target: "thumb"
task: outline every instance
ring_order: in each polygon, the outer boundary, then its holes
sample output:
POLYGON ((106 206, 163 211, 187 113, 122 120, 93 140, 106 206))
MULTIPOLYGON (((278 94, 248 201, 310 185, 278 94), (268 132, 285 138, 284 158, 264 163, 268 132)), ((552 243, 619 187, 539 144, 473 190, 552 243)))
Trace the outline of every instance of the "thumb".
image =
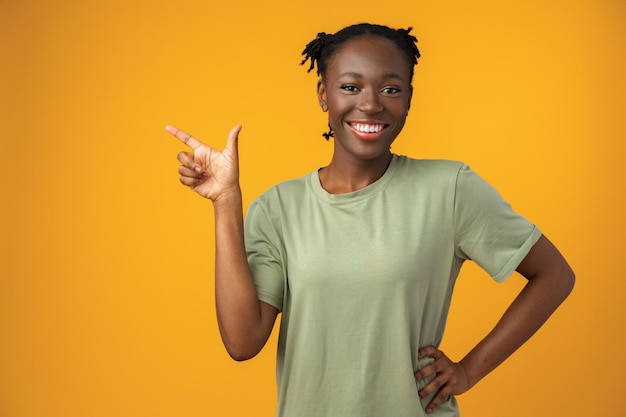
POLYGON ((238 153, 238 136, 242 128, 241 124, 236 126, 232 128, 228 135, 227 141, 226 144, 226 149, 230 151, 233 155, 237 155, 238 153))

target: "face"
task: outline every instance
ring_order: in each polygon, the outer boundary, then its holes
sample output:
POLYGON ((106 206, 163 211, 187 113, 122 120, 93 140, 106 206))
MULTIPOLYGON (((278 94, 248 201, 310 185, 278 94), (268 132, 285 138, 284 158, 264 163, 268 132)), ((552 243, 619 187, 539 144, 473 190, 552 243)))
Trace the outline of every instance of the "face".
POLYGON ((410 65, 407 59, 391 41, 377 37, 358 37, 347 42, 330 57, 324 79, 318 82, 318 98, 323 109, 327 108, 329 115, 329 122, 334 132, 335 150, 334 159, 343 158, 366 160, 389 157, 391 145, 402 129, 409 109, 412 92, 410 81, 410 65))

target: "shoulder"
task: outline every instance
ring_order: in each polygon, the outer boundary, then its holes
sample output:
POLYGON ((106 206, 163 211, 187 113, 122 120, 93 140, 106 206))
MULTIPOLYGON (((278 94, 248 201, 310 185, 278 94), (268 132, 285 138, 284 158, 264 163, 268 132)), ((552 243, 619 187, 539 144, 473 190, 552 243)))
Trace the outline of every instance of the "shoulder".
POLYGON ((401 170, 411 170, 425 172, 431 172, 437 174, 444 173, 456 173, 463 167, 468 165, 461 161, 438 159, 418 159, 402 155, 396 155, 396 163, 401 170))
POLYGON ((271 209, 292 201, 298 201, 298 199, 303 198, 309 187, 310 177, 314 174, 310 173, 303 176, 296 178, 283 181, 274 185, 252 200, 251 208, 255 206, 267 207, 271 209))
POLYGON ((421 183, 455 183, 460 172, 470 169, 464 162, 460 161, 437 159, 417 159, 405 156, 396 156, 397 173, 401 180, 412 181, 417 181, 421 183))

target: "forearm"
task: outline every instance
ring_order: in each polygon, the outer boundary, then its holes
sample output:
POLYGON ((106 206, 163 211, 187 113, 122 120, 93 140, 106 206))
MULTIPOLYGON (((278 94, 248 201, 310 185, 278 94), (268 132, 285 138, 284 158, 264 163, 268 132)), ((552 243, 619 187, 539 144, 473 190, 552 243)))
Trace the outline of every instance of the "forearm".
POLYGON ((238 190, 231 195, 214 202, 216 248, 215 271, 215 289, 217 316, 219 326, 223 341, 228 352, 234 359, 241 360, 253 357, 263 346, 267 338, 267 334, 264 330, 261 311, 256 290, 250 271, 245 251, 241 194, 238 190))
POLYGON ((508 309, 492 331, 461 361, 469 380, 470 387, 474 385, 506 359, 535 333, 556 309, 571 291, 573 284, 573 274, 568 267, 552 274, 547 272, 533 276, 508 309))

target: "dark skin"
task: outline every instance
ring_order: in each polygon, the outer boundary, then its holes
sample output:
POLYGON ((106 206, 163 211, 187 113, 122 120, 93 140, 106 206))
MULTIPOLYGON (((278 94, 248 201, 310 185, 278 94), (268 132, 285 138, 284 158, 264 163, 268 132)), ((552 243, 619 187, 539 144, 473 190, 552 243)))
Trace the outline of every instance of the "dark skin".
POLYGON ((352 192, 371 184, 383 175, 392 157, 390 147, 403 128, 410 106, 412 91, 410 80, 410 69, 406 59, 391 42, 378 38, 358 38, 348 42, 333 55, 328 63, 326 72, 318 83, 318 99, 323 110, 328 112, 329 122, 334 131, 334 150, 331 163, 320 171, 320 179, 323 186, 329 193, 334 194, 352 192))
POLYGON ((421 399, 438 392, 427 407, 427 412, 431 412, 450 395, 459 395, 472 387, 507 358, 533 335, 571 292, 575 280, 573 272, 557 249, 546 237, 542 236, 518 267, 516 271, 529 280, 523 289, 506 311, 492 331, 481 341, 459 362, 454 362, 434 346, 428 346, 419 350, 418 357, 430 356, 436 360, 432 363, 419 370, 415 374, 416 381, 435 374, 435 378, 419 392, 421 399))
MULTIPOLYGON (((321 183, 328 193, 342 193, 354 191, 373 183, 383 175, 392 156, 390 146, 402 129, 409 109, 412 92, 409 62, 395 46, 385 39, 362 37, 347 41, 330 59, 326 72, 318 83, 318 99, 323 110, 328 112, 331 125, 335 131, 333 156, 329 165, 319 172, 321 183)), ((216 263, 215 280, 218 323, 225 347, 234 360, 244 360, 254 357, 266 343, 278 314, 274 307, 259 301, 246 258, 243 235, 243 211, 239 178, 237 141, 241 126, 231 129, 225 150, 220 152, 176 128, 167 126, 167 131, 191 147, 194 152, 182 152, 178 155, 180 182, 214 203, 216 236, 216 263)), ((435 375, 434 379, 418 392, 421 399, 435 394, 425 410, 430 413, 450 395, 457 395, 467 391, 508 357, 535 333, 573 289, 574 274, 561 254, 546 237, 542 236, 516 270, 529 281, 506 311, 494 329, 457 363, 433 346, 425 346, 419 350, 418 357, 431 356, 435 361, 414 373, 416 381, 435 375)))

